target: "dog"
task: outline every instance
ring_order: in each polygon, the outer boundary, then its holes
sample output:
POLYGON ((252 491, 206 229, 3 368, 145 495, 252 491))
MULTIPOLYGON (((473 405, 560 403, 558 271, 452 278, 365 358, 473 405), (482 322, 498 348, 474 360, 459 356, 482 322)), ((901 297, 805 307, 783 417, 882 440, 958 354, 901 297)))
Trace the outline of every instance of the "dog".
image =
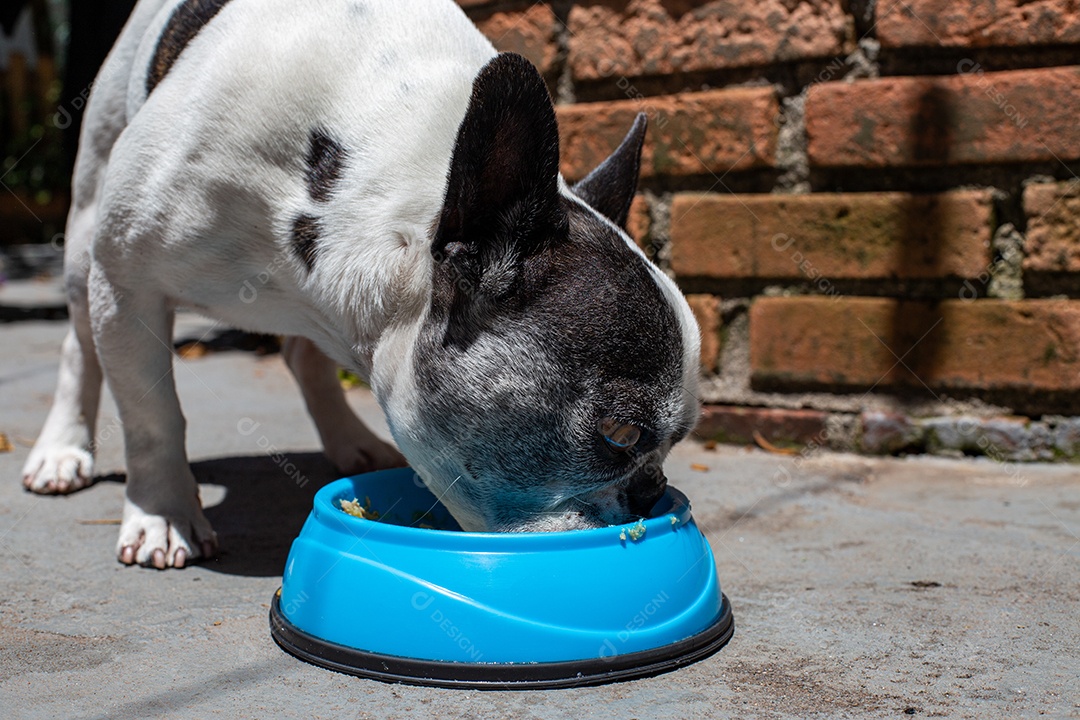
POLYGON ((641 114, 613 155, 571 188, 559 173, 559 136, 552 100, 538 71, 522 56, 497 52, 452 0, 140 0, 94 84, 82 129, 66 235, 65 277, 72 328, 64 341, 55 401, 24 469, 24 486, 37 493, 69 493, 91 483, 95 421, 103 375, 115 397, 123 427, 128 482, 116 556, 128 565, 176 568, 215 554, 218 540, 204 515, 185 451, 184 424, 171 369, 173 311, 182 306, 242 329, 287 336, 282 348, 332 463, 346 473, 410 464, 465 530, 513 532, 599 527, 644 516, 664 492, 663 457, 696 423, 699 328, 677 286, 642 253, 623 229, 636 188, 646 120, 641 114), (378 439, 350 410, 335 375, 340 365, 368 380, 400 451, 378 439))

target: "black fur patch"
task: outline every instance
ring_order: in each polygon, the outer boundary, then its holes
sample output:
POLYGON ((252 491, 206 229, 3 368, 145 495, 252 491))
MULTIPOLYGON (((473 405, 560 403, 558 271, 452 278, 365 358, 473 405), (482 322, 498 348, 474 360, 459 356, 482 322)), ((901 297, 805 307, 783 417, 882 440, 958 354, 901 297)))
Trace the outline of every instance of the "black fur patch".
POLYGON ((341 177, 347 153, 343 147, 321 130, 317 129, 311 132, 309 149, 306 158, 306 181, 310 197, 317 202, 326 202, 330 199, 334 186, 341 177))
POLYGON ((293 221, 292 232, 293 247, 298 256, 302 260, 309 271, 313 270, 316 257, 319 249, 318 244, 320 229, 318 218, 303 213, 293 221))
MULTIPOLYGON (((565 216, 558 204, 559 137, 555 113, 545 83, 534 66, 525 57, 504 52, 488 62, 475 78, 469 106, 460 125, 448 175, 447 190, 432 249, 437 258, 444 254, 447 246, 461 242, 476 256, 506 250, 491 238, 492 230, 510 230, 515 252, 532 253, 545 236, 565 232, 565 216)), ((463 268, 464 274, 470 275, 470 268, 463 268)))
MULTIPOLYGON (((476 478, 506 478, 506 484, 527 486, 529 490, 497 510, 508 517, 525 512, 530 497, 542 498, 546 482, 573 477, 582 487, 620 481, 626 491, 619 501, 638 514, 652 505, 663 488, 663 472, 634 472, 633 463, 642 455, 662 451, 680 431, 684 409, 672 406, 672 398, 682 398, 683 340, 679 318, 646 262, 615 231, 572 201, 560 200, 569 218, 567 234, 545 242, 537 253, 518 258, 509 292, 497 297, 486 296, 482 288, 467 284, 448 262, 436 265, 431 310, 418 344, 413 367, 426 417, 440 427, 456 428, 462 417, 484 417, 484 421, 469 425, 464 438, 452 438, 464 457, 474 457, 476 478), (644 431, 634 454, 611 453, 594 427, 605 416, 638 425, 644 431), (504 346, 508 357, 523 358, 519 363, 476 359, 476 347, 493 344, 504 346), (577 417, 584 420, 578 427, 566 424, 577 417)), ((481 277, 490 270, 479 257, 481 277)))
POLYGON ((206 24, 210 22, 229 0, 186 0, 176 7, 163 30, 151 61, 146 82, 146 88, 148 95, 167 74, 184 49, 206 24))
POLYGON ((545 316, 565 319, 557 328, 547 328, 552 334, 551 354, 561 354, 560 363, 569 369, 591 366, 595 377, 628 382, 626 395, 611 410, 613 416, 665 425, 662 419, 654 417, 652 407, 661 403, 669 390, 681 384, 683 345, 681 326, 673 308, 649 270, 649 263, 627 246, 623 239, 578 208, 569 205, 570 226, 569 243, 550 254, 546 272, 548 280, 558 290, 544 293, 545 316))

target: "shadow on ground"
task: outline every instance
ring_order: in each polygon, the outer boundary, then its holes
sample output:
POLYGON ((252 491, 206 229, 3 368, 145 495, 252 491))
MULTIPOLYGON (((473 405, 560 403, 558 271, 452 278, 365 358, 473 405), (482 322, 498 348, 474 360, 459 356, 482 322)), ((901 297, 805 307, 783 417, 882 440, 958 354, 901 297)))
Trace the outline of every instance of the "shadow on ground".
MULTIPOLYGON (((299 532, 311 509, 314 494, 319 488, 338 477, 337 471, 321 453, 292 453, 276 452, 272 455, 228 457, 193 462, 191 466, 198 483, 222 486, 225 490, 224 498, 204 511, 217 533, 220 545, 219 556, 212 561, 202 563, 203 567, 220 573, 257 577, 274 577, 282 574, 291 544, 299 532)), ((124 473, 99 477, 97 482, 126 482, 124 473)))

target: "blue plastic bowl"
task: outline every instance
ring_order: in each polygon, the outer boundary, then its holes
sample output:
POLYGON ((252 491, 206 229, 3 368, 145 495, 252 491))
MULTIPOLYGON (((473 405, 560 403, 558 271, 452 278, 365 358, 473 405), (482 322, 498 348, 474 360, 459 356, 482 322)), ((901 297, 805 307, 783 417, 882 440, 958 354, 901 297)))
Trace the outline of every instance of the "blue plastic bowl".
POLYGON ((671 487, 643 522, 595 529, 545 533, 465 533, 413 472, 408 468, 365 474, 332 482, 317 492, 312 512, 291 549, 280 588, 270 609, 272 637, 287 651, 314 664, 349 673, 386 680, 452 687, 552 687, 594 684, 663 672, 707 656, 724 645, 734 632, 730 605, 721 593, 711 550, 692 518, 687 497, 671 487), (354 517, 341 510, 340 501, 355 499, 381 514, 377 521, 354 517))

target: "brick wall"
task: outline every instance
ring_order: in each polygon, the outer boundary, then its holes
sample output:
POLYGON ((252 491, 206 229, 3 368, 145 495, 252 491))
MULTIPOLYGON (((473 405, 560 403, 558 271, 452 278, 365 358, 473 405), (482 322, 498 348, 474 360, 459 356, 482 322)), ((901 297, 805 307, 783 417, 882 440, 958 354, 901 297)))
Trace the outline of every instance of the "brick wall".
POLYGON ((1072 0, 907 0, 901 3, 867 0, 586 0, 543 3, 460 0, 498 48, 523 53, 541 68, 559 105, 564 175, 578 179, 615 147, 639 110, 650 116, 639 195, 631 216, 631 233, 687 293, 702 330, 703 416, 698 435, 721 440, 807 448, 824 446, 878 453, 922 451, 987 455, 1000 461, 1080 457, 1080 35, 1080 11, 1072 0))

